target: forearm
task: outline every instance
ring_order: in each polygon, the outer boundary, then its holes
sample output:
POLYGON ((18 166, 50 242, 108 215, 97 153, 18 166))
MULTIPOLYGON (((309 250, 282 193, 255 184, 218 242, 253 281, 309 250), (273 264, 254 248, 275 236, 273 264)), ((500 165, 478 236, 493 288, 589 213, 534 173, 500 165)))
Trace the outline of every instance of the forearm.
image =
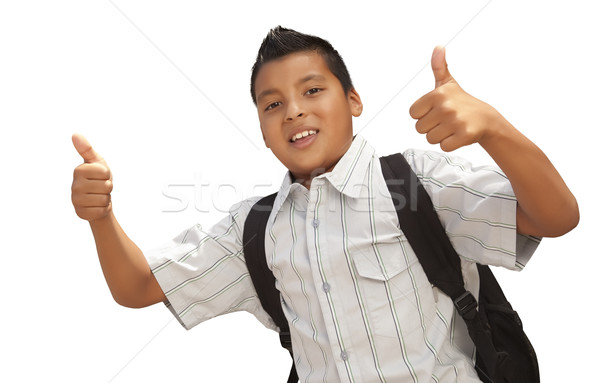
POLYGON ((485 135, 479 142, 504 172, 510 181, 518 202, 517 213, 517 228, 520 233, 538 236, 553 237, 562 235, 574 228, 579 220, 579 213, 577 201, 554 166, 542 151, 501 116, 496 122, 496 126, 485 135))
POLYGON ((90 221, 90 225, 93 233, 100 262, 107 283, 115 301, 124 306, 131 307, 145 307, 166 299, 152 273, 142 252, 137 246, 125 233, 114 216, 111 209, 108 215, 102 218, 90 221))

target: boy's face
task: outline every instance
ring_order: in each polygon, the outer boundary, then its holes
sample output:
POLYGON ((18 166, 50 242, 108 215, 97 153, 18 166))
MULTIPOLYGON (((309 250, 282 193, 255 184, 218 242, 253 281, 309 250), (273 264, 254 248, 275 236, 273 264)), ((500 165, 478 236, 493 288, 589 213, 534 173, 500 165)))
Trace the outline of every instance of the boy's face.
POLYGON ((352 130, 352 116, 359 116, 362 111, 362 104, 359 96, 354 89, 345 94, 340 82, 331 72, 323 58, 317 52, 299 52, 268 62, 260 69, 255 82, 255 90, 259 120, 265 144, 290 171, 295 178, 308 187, 313 177, 331 170, 351 145, 353 135, 352 130), (297 134, 305 135, 301 138, 296 138, 297 134))

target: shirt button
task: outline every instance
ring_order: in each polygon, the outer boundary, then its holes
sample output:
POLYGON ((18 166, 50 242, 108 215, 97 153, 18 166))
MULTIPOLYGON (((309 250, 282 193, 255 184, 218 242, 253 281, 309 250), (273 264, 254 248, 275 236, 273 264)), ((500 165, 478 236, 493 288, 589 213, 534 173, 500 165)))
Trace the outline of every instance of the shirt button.
POLYGON ((325 293, 329 293, 330 291, 331 287, 326 281, 322 286, 323 290, 325 293))
POLYGON ((316 228, 318 227, 320 223, 319 219, 314 219, 312 222, 313 227, 316 228))
POLYGON ((348 353, 346 351, 342 351, 340 355, 341 359, 345 361, 349 360, 348 359, 348 353))

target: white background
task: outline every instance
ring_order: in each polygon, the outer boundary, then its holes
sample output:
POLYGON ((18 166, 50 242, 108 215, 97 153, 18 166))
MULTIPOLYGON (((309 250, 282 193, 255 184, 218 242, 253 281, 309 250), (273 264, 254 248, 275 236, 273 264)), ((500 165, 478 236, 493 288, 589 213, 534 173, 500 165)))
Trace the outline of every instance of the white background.
MULTIPOLYGON (((465 90, 494 106, 547 153, 578 199, 581 212, 580 226, 564 237, 544 240, 530 263, 522 273, 497 271, 508 297, 520 313, 539 358, 543 382, 588 382, 596 363, 599 339, 595 309, 598 287, 598 250, 592 245, 597 234, 595 197, 599 90, 598 12, 590 1, 475 1, 351 2, 304 1, 300 2, 230 1, 206 3, 187 1, 3 1, 0 5, 0 212, 1 236, 0 381, 120 382, 199 381, 220 382, 243 381, 282 382, 292 361, 278 345, 278 338, 247 313, 231 314, 185 331, 161 304, 138 311, 121 307, 113 301, 103 278, 88 223, 77 218, 70 202, 72 171, 81 161, 71 143, 71 133, 82 132, 111 166, 115 187, 113 197, 115 214, 130 237, 143 249, 155 247, 197 221, 207 226, 223 216, 228 206, 242 198, 277 190, 285 170, 264 146, 249 91, 250 70, 259 45, 269 29, 279 24, 328 39, 342 53, 365 106, 363 115, 355 121, 355 128, 383 155, 413 147, 438 150, 416 133, 407 108, 435 84, 428 64, 434 45, 446 45, 450 71, 465 90), (177 194, 179 201, 165 196, 177 194)), ((480 165, 492 161, 475 145, 456 152, 480 165)))

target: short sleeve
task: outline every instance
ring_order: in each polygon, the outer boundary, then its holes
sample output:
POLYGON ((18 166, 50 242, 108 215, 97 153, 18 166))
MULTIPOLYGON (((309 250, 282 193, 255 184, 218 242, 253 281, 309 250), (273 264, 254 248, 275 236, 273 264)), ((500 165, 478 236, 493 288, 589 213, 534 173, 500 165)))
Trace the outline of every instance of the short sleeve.
POLYGON ((168 300, 166 305, 184 327, 189 329, 202 322, 217 316, 236 311, 247 311, 253 314, 268 328, 276 329, 275 325, 260 304, 247 269, 243 255, 242 230, 248 211, 256 200, 250 199, 234 205, 230 210, 228 215, 208 230, 204 230, 200 224, 187 229, 170 241, 155 249, 144 252, 153 273, 168 300))
POLYGON ((458 157, 432 151, 407 150, 404 155, 431 198, 435 208, 457 253, 466 260, 496 266, 500 266, 513 270, 521 270, 529 260, 540 242, 540 238, 522 235, 517 232, 516 221, 517 200, 508 179, 499 168, 491 166, 474 167, 470 162, 458 157))

